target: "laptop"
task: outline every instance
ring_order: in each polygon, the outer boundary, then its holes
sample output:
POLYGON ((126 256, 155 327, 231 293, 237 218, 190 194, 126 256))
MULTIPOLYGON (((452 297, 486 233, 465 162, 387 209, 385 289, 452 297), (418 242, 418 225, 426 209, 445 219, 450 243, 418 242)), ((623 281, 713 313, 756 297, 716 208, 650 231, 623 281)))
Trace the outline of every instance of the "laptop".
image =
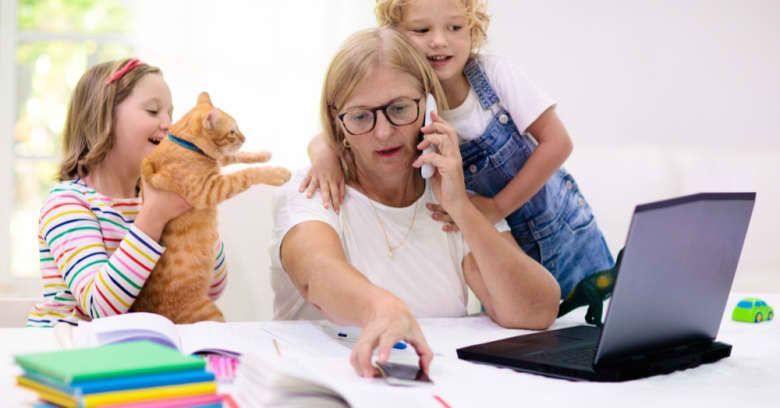
POLYGON ((573 380, 605 381, 612 382, 636 379, 693 367, 730 356, 731 345, 715 341, 735 273, 754 205, 756 193, 702 193, 639 205, 635 208, 603 328, 585 325, 518 336, 457 349, 459 359, 512 368, 520 371, 573 380))

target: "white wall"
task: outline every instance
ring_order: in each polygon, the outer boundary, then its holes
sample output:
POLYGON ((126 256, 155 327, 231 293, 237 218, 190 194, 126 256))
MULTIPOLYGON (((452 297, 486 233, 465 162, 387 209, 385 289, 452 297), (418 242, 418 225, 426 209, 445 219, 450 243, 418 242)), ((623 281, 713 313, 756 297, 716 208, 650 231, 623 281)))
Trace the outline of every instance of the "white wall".
POLYGON ((619 145, 639 144, 738 148, 749 147, 780 147, 780 2, 773 0, 648 0, 640 1, 602 0, 579 1, 575 0, 505 1, 492 0, 491 5, 492 22, 489 33, 490 50, 509 57, 522 66, 530 77, 559 101, 558 109, 576 144, 619 145))
MULTIPOLYGON (((769 0, 662 0, 630 1, 606 0, 492 0, 489 9, 492 19, 486 52, 507 56, 559 102, 557 110, 575 142, 575 151, 566 166, 575 174, 595 209, 614 251, 623 243, 632 206, 642 201, 668 198, 671 194, 721 189, 758 191, 759 199, 743 257, 756 261, 749 269, 765 272, 740 272, 735 289, 780 291, 777 269, 780 264, 780 251, 766 251, 767 241, 780 227, 774 214, 780 203, 773 155, 780 155, 780 2, 769 0), (731 176, 730 168, 753 166, 757 168, 731 176), (616 189, 604 192, 604 182, 613 179, 616 189), (628 173, 637 185, 622 182, 628 173), (713 173, 706 166, 721 167, 713 173)), ((192 0, 184 9, 179 2, 143 1, 138 25, 139 57, 162 67, 174 94, 175 118, 188 110, 201 90, 209 91, 215 104, 234 116, 248 138, 246 149, 271 149, 275 155, 273 163, 295 168, 306 166, 305 143, 318 129, 318 98, 325 66, 339 42, 356 29, 374 25, 372 2, 361 0, 300 0, 279 2, 192 0)), ((272 223, 270 216, 270 188, 259 187, 222 205, 220 215, 223 231, 230 230, 231 237, 225 237, 232 277, 221 303, 231 320, 267 319, 272 315, 267 249, 272 223)))

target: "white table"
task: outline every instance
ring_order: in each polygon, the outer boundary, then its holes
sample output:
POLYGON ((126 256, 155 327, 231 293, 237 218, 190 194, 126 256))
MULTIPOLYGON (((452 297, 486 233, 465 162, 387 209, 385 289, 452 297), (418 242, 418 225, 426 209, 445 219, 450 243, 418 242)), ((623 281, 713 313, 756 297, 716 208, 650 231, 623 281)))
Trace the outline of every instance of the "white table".
MULTIPOLYGON (((776 320, 759 324, 738 323, 730 320, 731 311, 738 300, 749 295, 742 293, 731 294, 717 340, 734 345, 731 356, 718 362, 679 372, 621 383, 571 382, 470 363, 457 359, 455 348, 521 334, 526 331, 502 329, 483 316, 454 319, 421 319, 420 323, 429 343, 436 354, 431 370, 435 386, 425 389, 391 388, 376 380, 353 377, 350 385, 364 390, 371 398, 370 406, 398 406, 402 399, 405 405, 443 407, 431 395, 438 395, 452 407, 513 406, 578 408, 583 407, 686 407, 690 406, 715 407, 767 407, 780 406, 780 393, 777 389, 780 379, 780 323, 776 320)), ((232 337, 239 337, 245 348, 266 356, 275 355, 276 351, 269 340, 271 336, 277 339, 283 355, 316 356, 328 355, 331 375, 351 376, 351 369, 347 360, 349 349, 329 337, 317 338, 317 322, 271 322, 227 323, 226 328, 232 337)), ((35 401, 35 395, 14 385, 14 377, 21 371, 12 363, 12 355, 20 353, 54 350, 59 348, 50 329, 0 329, 0 361, 6 366, 0 375, 0 405, 4 407, 29 406, 35 401)), ((562 328, 583 322, 584 307, 556 321, 552 328, 562 328)), ((758 294, 769 304, 780 310, 780 294, 758 294)))

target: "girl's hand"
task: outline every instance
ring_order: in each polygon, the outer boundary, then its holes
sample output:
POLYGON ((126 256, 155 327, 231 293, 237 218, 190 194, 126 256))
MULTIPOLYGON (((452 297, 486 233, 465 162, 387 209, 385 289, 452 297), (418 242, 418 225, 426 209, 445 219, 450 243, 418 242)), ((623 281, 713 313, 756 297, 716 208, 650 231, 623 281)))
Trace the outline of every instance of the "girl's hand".
MULTIPOLYGON (((472 203, 489 221, 492 224, 496 224, 503 218, 502 211, 499 207, 495 199, 469 193, 469 197, 472 203)), ((441 229, 446 232, 452 232, 459 231, 458 227, 442 206, 434 203, 427 203, 426 206, 432 213, 432 218, 445 224, 441 229)))
POLYGON ((306 192, 307 198, 311 198, 318 188, 321 190, 322 202, 324 208, 328 208, 331 203, 335 212, 339 213, 340 207, 346 193, 344 175, 342 171, 337 153, 331 149, 322 149, 313 159, 312 165, 299 187, 299 192, 306 192))
POLYGON ((475 194, 470 196, 471 201, 483 215, 487 218, 490 223, 494 225, 504 218, 502 209, 498 205, 498 204, 494 198, 490 198, 475 194))
POLYGON ((152 238, 158 242, 166 224, 172 219, 191 209, 193 207, 178 194, 174 192, 158 189, 149 184, 142 182, 142 205, 134 224, 152 238))
POLYGON ((414 347, 419 357, 419 364, 423 371, 428 375, 430 364, 433 358, 433 353, 428 345, 416 320, 405 304, 397 299, 384 306, 380 306, 375 317, 363 328, 360 336, 351 353, 350 362, 358 375, 365 377, 373 377, 379 374, 377 369, 372 365, 371 360, 374 350, 378 348, 378 361, 383 363, 388 360, 391 350, 396 343, 401 340, 414 347))
POLYGON ((468 200, 468 196, 466 192, 461 159, 456 130, 436 114, 432 113, 431 117, 434 122, 420 129, 426 138, 416 146, 421 150, 432 144, 436 146, 437 152, 426 153, 417 158, 413 164, 414 167, 419 168, 425 163, 431 163, 435 169, 434 174, 430 180, 434 194, 444 210, 450 215, 459 210, 468 200))

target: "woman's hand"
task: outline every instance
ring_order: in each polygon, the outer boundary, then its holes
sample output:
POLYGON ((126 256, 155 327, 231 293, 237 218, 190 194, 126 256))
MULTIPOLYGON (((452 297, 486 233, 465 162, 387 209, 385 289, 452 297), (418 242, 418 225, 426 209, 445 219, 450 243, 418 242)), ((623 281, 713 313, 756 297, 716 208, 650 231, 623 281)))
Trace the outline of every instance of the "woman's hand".
POLYGON ((193 207, 178 194, 174 192, 158 189, 149 184, 144 181, 142 184, 142 194, 143 200, 141 209, 134 223, 139 228, 156 241, 159 241, 165 226, 170 220, 179 216, 193 207))
POLYGON ((374 317, 365 325, 357 342, 353 348, 350 358, 350 362, 358 374, 364 377, 372 377, 378 375, 378 371, 372 366, 371 359, 375 348, 379 350, 378 361, 383 363, 388 360, 391 350, 396 343, 402 340, 412 346, 416 351, 419 357, 419 364, 423 371, 428 375, 430 364, 433 358, 433 353, 428 345, 416 320, 406 305, 394 296, 391 301, 379 306, 374 317))
POLYGON ((437 151, 424 154, 417 158, 413 164, 417 169, 425 163, 433 164, 435 171, 430 180, 434 194, 441 204, 442 209, 449 214, 459 210, 469 199, 466 192, 461 159, 456 130, 436 114, 432 112, 431 117, 434 122, 420 129, 425 136, 424 140, 417 145, 418 149, 422 150, 432 144, 436 146, 437 151))
POLYGON ((327 209, 332 202, 334 212, 339 213, 341 203, 342 203, 346 192, 344 175, 340 165, 338 153, 327 145, 322 146, 324 147, 317 148, 316 153, 312 153, 312 165, 299 187, 299 192, 303 193, 305 191, 307 198, 311 198, 319 187, 321 194, 323 207, 327 209))

